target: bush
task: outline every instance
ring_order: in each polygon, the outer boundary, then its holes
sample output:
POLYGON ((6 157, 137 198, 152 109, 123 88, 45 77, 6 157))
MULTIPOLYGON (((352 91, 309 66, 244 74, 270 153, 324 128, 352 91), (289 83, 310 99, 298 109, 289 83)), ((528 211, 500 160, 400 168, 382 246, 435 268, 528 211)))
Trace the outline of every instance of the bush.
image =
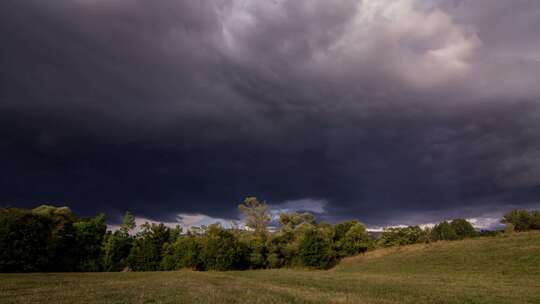
POLYGON ((469 222, 464 219, 454 219, 450 224, 452 228, 455 232, 458 239, 462 239, 476 236, 476 231, 470 222, 469 222))
POLYGON ((515 226, 511 223, 507 223, 505 227, 504 233, 507 234, 513 234, 515 231, 515 226))
POLYGON ((188 268, 196 270, 203 270, 203 265, 200 258, 201 252, 201 243, 200 238, 192 235, 184 235, 186 236, 181 236, 171 245, 166 246, 161 268, 164 270, 176 270, 184 268, 188 268))
POLYGON ((321 235, 315 228, 305 233, 299 245, 299 257, 303 266, 304 266, 322 269, 326 269, 332 267, 336 261, 336 255, 332 248, 331 242, 323 237, 321 235))
POLYGON ((372 247, 372 242, 366 230, 365 226, 361 223, 357 222, 352 226, 348 230, 338 243, 339 256, 349 256, 365 252, 372 247))
POLYGON ((292 256, 286 247, 292 240, 292 233, 281 233, 270 237, 267 241, 267 266, 270 268, 278 268, 291 265, 291 258, 292 256))
POLYGON ((47 270, 51 252, 49 246, 49 241, 51 237, 50 220, 43 216, 35 214, 27 210, 12 208, 0 209, 0 272, 28 272, 43 271, 47 270))
POLYGON ((79 260, 76 267, 76 271, 89 271, 93 272, 102 270, 103 240, 107 229, 105 215, 101 214, 96 217, 77 222, 74 225, 76 231, 77 253, 79 260))
POLYGON ((426 242, 428 241, 428 237, 426 231, 422 230, 419 226, 409 226, 407 227, 393 227, 385 229, 382 234, 378 241, 378 245, 385 247, 394 246, 400 246, 426 242))
POLYGON ((508 224, 510 223, 514 225, 516 231, 526 231, 532 229, 539 229, 534 227, 540 226, 539 218, 538 220, 539 213, 538 211, 528 212, 530 211, 516 209, 504 214, 501 223, 508 224))
POLYGON ((113 233, 109 232, 107 233, 103 242, 103 271, 121 271, 128 266, 127 259, 133 245, 134 240, 131 236, 127 234, 120 231, 116 231, 113 233))
POLYGON ((460 238, 458 236, 451 224, 446 221, 444 221, 434 226, 432 232, 432 239, 435 240, 456 240, 460 238))
POLYGON ((250 238, 246 240, 246 245, 249 251, 249 268, 254 269, 265 268, 267 265, 267 253, 268 255, 265 239, 258 237, 253 237, 255 238, 250 238))
POLYGON ((171 230, 163 224, 146 223, 141 226, 142 230, 137 234, 135 244, 132 249, 128 258, 128 263, 131 269, 138 271, 156 271, 161 269, 161 263, 165 247, 170 242, 171 230))
POLYGON ((206 234, 202 237, 201 256, 202 263, 205 270, 216 270, 221 271, 248 268, 249 265, 247 261, 249 252, 247 246, 237 240, 234 234, 222 228, 218 225, 211 225, 206 234))
POLYGON ((540 211, 532 211, 531 214, 531 218, 530 227, 531 229, 540 230, 540 211))

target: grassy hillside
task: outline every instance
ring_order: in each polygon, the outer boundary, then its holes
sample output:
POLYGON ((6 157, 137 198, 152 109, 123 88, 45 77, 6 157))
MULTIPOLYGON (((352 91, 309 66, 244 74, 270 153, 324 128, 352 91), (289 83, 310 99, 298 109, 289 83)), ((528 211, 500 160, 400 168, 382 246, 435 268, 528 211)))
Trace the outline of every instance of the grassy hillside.
POLYGON ((0 274, 0 303, 540 303, 540 232, 531 232, 507 236, 438 243, 377 250, 364 255, 347 259, 330 271, 284 270, 273 270, 226 272, 194 272, 190 271, 138 273, 27 274, 0 274))

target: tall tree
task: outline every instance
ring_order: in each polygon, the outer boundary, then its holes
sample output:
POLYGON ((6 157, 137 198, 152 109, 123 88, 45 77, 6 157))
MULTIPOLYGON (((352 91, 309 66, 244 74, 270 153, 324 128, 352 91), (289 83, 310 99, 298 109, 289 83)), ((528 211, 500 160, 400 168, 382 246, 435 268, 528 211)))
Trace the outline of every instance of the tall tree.
POLYGON ((169 244, 171 229, 166 226, 162 223, 158 224, 147 222, 141 226, 141 230, 137 235, 135 244, 130 253, 128 260, 129 265, 133 270, 144 271, 155 271, 160 270, 165 244, 169 244))
POLYGON ((74 224, 76 230, 77 246, 79 262, 78 261, 77 271, 98 271, 102 270, 102 262, 103 258, 102 256, 103 250, 102 252, 103 241, 105 237, 107 228, 106 222, 106 218, 104 214, 100 214, 94 218, 85 219, 74 224))
POLYGON ((134 238, 130 233, 136 226, 134 217, 129 211, 125 213, 122 224, 119 230, 112 232, 108 232, 103 243, 103 269, 106 271, 121 271, 127 267, 127 258, 133 246, 134 238))
POLYGON ((242 204, 238 206, 240 211, 245 215, 246 226, 254 230, 256 234, 262 235, 267 232, 267 227, 270 222, 271 218, 269 213, 268 206, 264 201, 260 202, 256 197, 247 197, 242 204))
POLYGON ((129 234, 132 230, 136 228, 136 226, 135 217, 128 211, 127 210, 123 218, 122 224, 120 228, 120 231, 126 234, 129 234))
POLYGON ((77 249, 76 236, 77 232, 74 225, 78 219, 68 207, 59 207, 48 205, 42 205, 31 210, 32 213, 48 219, 50 235, 48 242, 49 266, 46 268, 50 271, 72 271, 76 270, 78 262, 77 257, 77 249))

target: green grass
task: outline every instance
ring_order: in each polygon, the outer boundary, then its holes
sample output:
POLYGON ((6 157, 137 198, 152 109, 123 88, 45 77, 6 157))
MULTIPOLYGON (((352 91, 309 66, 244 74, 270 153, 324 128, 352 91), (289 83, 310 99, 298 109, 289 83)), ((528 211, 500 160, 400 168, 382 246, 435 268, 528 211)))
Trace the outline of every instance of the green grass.
POLYGON ((321 303, 540 303, 540 232, 531 232, 506 236, 492 237, 377 250, 364 255, 343 260, 335 269, 327 271, 294 270, 290 269, 228 272, 195 272, 189 271, 144 273, 0 274, 0 303, 321 303))

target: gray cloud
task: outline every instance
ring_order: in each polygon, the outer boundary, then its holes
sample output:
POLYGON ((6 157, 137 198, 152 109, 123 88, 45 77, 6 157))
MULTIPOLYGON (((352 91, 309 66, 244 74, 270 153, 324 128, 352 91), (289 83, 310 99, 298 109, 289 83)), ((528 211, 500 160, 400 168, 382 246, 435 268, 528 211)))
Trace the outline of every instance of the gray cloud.
POLYGON ((0 185, 4 190, 0 203, 28 206, 45 201, 67 202, 86 215, 101 209, 116 214, 128 208, 145 217, 169 220, 179 214, 205 214, 217 218, 236 218, 236 204, 246 195, 259 195, 273 203, 311 197, 326 202, 324 219, 335 220, 356 217, 376 226, 401 220, 424 223, 451 215, 472 217, 484 214, 486 209, 538 205, 540 198, 539 138, 540 94, 536 81, 540 77, 538 43, 540 5, 530 1, 433 1, 423 0, 257 1, 88 0, 6 1, 0 3, 1 40, 0 127, 3 175, 0 185))

